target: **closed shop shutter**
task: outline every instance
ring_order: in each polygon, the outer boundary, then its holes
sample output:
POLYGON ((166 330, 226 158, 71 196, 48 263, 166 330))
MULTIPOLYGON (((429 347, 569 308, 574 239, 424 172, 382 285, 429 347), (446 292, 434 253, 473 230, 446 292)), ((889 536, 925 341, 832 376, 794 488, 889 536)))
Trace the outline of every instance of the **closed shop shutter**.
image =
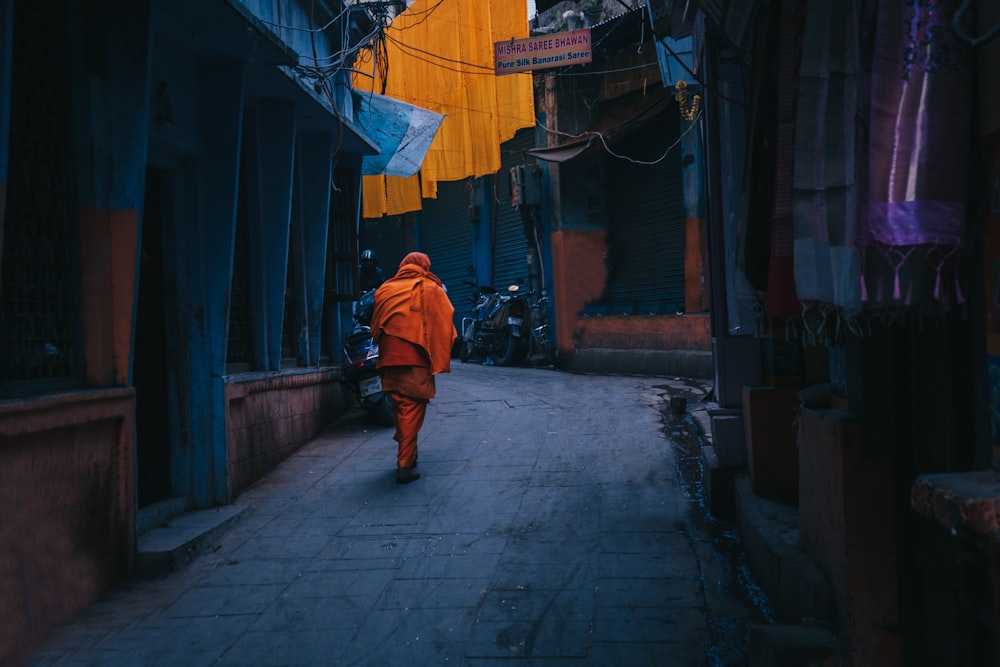
POLYGON ((520 211, 512 205, 510 187, 508 178, 510 168, 530 161, 534 164, 534 158, 527 158, 523 152, 534 147, 534 128, 526 128, 521 130, 510 140, 502 145, 502 165, 496 180, 497 185, 493 204, 497 209, 495 242, 493 246, 493 286, 501 290, 523 278, 527 286, 528 276, 527 255, 527 242, 524 232, 520 211))
POLYGON ((362 220, 358 244, 358 252, 368 249, 374 250, 378 258, 385 277, 393 276, 397 270, 399 263, 409 250, 412 234, 413 214, 405 214, 372 219, 366 218, 362 220))
POLYGON ((432 263, 432 271, 444 282, 456 312, 456 327, 460 328, 461 319, 471 307, 471 289, 461 281, 470 277, 466 268, 473 263, 473 225, 469 222, 468 212, 470 197, 466 187, 466 181, 439 182, 437 199, 424 199, 421 217, 421 241, 422 251, 428 254, 432 263))
POLYGON ((608 238, 610 271, 608 288, 600 301, 589 308, 588 312, 654 314, 676 313, 684 307, 684 269, 685 229, 683 189, 680 147, 676 146, 664 157, 663 152, 677 140, 679 124, 676 109, 664 114, 614 148, 616 153, 656 164, 641 164, 607 156, 613 162, 607 167, 611 221, 608 238))

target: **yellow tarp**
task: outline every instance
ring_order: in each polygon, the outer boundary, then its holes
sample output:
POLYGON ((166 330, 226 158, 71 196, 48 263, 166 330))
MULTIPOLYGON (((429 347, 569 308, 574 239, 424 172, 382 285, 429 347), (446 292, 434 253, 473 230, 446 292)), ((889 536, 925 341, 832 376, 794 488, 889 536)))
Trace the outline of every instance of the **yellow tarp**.
MULTIPOLYGON (((421 209, 421 197, 436 197, 437 181, 451 181, 497 173, 500 167, 500 144, 513 137, 518 129, 535 125, 531 73, 495 76, 493 46, 495 42, 528 37, 527 3, 508 0, 417 0, 405 12, 396 17, 386 31, 386 95, 446 115, 426 155, 420 174, 410 178, 375 176, 363 177, 363 216, 369 219, 421 209)), ((355 73, 353 86, 360 91, 382 92, 380 78, 355 73)), ((380 67, 369 57, 355 67, 371 76, 380 67)))

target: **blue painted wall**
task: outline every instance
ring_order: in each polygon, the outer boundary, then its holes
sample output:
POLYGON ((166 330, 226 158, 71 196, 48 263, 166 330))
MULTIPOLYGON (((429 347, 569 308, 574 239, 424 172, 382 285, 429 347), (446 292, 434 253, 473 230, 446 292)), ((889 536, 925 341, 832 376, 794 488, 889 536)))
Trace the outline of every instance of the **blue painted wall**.
MULTIPOLYGON (((9 132, 11 107, 10 96, 12 57, 12 50, 13 14, 14 0, 0 0, 0 181, 5 183, 7 179, 9 147, 9 132)), ((0 225, 0 249, 2 249, 2 225, 0 225)), ((0 221, 2 221, 2 211, 0 211, 0 221)))
POLYGON ((171 346, 170 386, 175 412, 171 421, 179 427, 172 434, 172 487, 176 494, 189 497, 198 508, 227 502, 224 390, 229 292, 234 247, 239 159, 243 112, 243 65, 236 61, 204 61, 198 67, 197 92, 214 103, 202 107, 197 118, 200 153, 167 179, 172 195, 166 212, 164 254, 166 283, 173 293, 167 295, 168 319, 176 322, 167 345, 171 346))
POLYGON ((301 316, 299 344, 299 363, 305 365, 318 365, 320 358, 320 345, 329 222, 330 190, 333 162, 331 158, 335 146, 333 133, 328 132, 315 132, 302 135, 298 140, 297 185, 299 204, 297 215, 293 216, 292 236, 294 252, 298 255, 295 290, 301 316))
POLYGON ((253 339, 253 365, 256 370, 279 370, 281 366, 282 331, 290 233, 290 223, 295 151, 295 108, 290 102, 266 101, 258 106, 247 108, 246 139, 246 180, 249 197, 248 223, 250 232, 251 324, 255 333, 262 333, 253 339))

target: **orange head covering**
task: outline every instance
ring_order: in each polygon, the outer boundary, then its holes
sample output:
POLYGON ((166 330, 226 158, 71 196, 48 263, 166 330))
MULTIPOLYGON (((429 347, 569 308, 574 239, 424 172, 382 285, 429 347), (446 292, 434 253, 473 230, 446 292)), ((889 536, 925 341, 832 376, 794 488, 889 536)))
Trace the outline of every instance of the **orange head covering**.
POLYGON ((406 255, 400 263, 399 269, 408 264, 412 264, 422 267, 425 271, 429 271, 431 267, 431 262, 429 257, 427 254, 420 252, 411 252, 406 255))
POLYGON ((450 352, 457 334, 453 320, 454 309, 438 277, 430 272, 430 257, 424 253, 412 252, 404 257, 396 274, 385 282, 376 292, 374 309, 370 326, 374 339, 378 342, 382 333, 397 337, 410 342, 424 349, 431 363, 432 373, 448 372, 450 368, 450 352))

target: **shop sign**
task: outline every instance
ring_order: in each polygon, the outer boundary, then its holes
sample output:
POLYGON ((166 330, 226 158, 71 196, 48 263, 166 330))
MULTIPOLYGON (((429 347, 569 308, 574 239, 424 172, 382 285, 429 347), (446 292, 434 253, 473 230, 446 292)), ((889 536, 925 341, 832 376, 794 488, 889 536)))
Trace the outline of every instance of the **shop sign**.
POLYGON ((498 42, 494 43, 495 59, 495 74, 501 75, 548 68, 588 63, 592 61, 591 40, 591 32, 588 28, 573 31, 498 42))

